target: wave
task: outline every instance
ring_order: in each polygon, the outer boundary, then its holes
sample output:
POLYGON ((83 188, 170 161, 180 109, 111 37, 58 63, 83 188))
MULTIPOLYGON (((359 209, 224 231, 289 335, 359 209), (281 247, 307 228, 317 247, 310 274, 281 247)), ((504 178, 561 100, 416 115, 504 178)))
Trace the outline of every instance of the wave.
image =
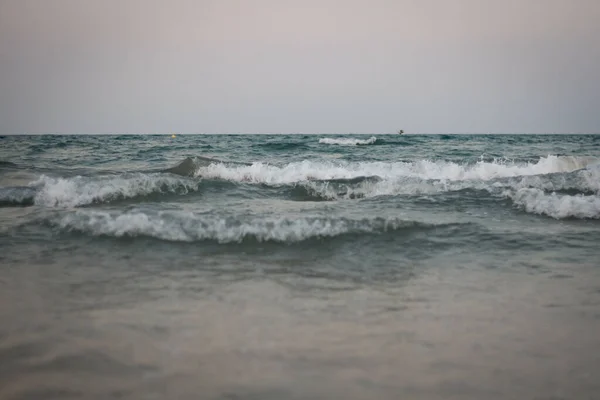
POLYGON ((238 243, 246 241, 293 243, 307 240, 328 238, 351 234, 366 234, 391 232, 403 230, 436 228, 457 224, 428 224, 412 221, 378 218, 356 220, 341 218, 259 218, 255 217, 243 219, 208 215, 199 215, 191 212, 179 211, 164 211, 152 213, 141 211, 132 211, 119 214, 92 210, 78 210, 48 222, 63 231, 89 234, 95 236, 122 237, 149 237, 169 241, 185 242, 204 241, 215 241, 219 243, 238 243))
POLYGON ((314 201, 327 201, 345 199, 357 199, 381 196, 400 195, 418 195, 438 193, 445 191, 462 189, 465 185, 449 185, 434 181, 424 181, 411 179, 397 180, 383 180, 373 177, 358 181, 348 180, 346 183, 340 180, 324 181, 313 181, 301 182, 294 185, 291 194, 293 199, 297 200, 314 201))
POLYGON ((556 219, 574 218, 581 219, 600 219, 600 197, 593 195, 560 195, 556 193, 547 193, 542 190, 533 188, 520 189, 515 192, 508 191, 504 194, 513 201, 515 205, 525 210, 526 212, 549 216, 556 219))
POLYGON ((34 188, 26 187, 4 187, 0 189, 0 207, 30 206, 34 204, 34 200, 36 191, 34 188))
POLYGON ((228 165, 238 166, 243 165, 247 166, 252 164, 239 162, 223 161, 214 158, 199 156, 194 157, 189 157, 185 159, 181 162, 175 166, 167 169, 158 171, 159 172, 164 172, 171 173, 177 175, 190 177, 195 175, 200 168, 215 164, 228 165))
POLYGON ((4 161, 0 160, 0 169, 12 169, 17 168, 17 164, 13 163, 14 162, 4 161))
POLYGON ((16 204, 27 205, 32 204, 48 207, 75 207, 98 203, 102 203, 147 196, 153 194, 185 194, 199 190, 200 182, 192 179, 156 174, 131 173, 115 176, 86 177, 78 176, 71 178, 58 178, 43 176, 36 181, 31 183, 30 187, 22 188, 13 192, 0 191, 0 200, 11 201, 16 204))
POLYGON ((539 189, 546 192, 563 192, 573 194, 600 194, 600 169, 594 168, 586 168, 564 173, 553 173, 542 175, 517 177, 499 181, 494 183, 495 187, 504 186, 512 188, 516 190, 530 188, 539 189))
POLYGON ((355 199, 379 195, 375 189, 378 184, 383 186, 390 183, 382 181, 379 177, 359 177, 350 179, 336 179, 321 181, 310 181, 297 183, 293 185, 290 191, 290 195, 293 200, 306 201, 325 201, 343 199, 355 199))
POLYGON ((355 184, 347 183, 313 181, 297 184, 292 191, 292 198, 303 201, 325 201, 345 199, 356 199, 389 195, 403 195, 418 196, 454 192, 457 196, 447 197, 436 197, 436 201, 441 202, 450 200, 464 202, 474 198, 478 203, 482 197, 508 198, 518 207, 529 213, 544 215, 557 219, 575 218, 580 219, 600 219, 600 190, 598 190, 599 176, 595 174, 596 180, 590 179, 590 171, 585 170, 566 174, 553 174, 531 179, 505 179, 492 182, 480 181, 456 181, 450 182, 413 180, 393 181, 365 179, 355 184))
POLYGON ((363 140, 354 138, 321 138, 319 141, 320 144, 345 145, 343 146, 371 145, 377 143, 377 137, 373 136, 368 139, 363 140))
POLYGON ((484 190, 498 196, 503 190, 538 189, 543 191, 571 195, 587 195, 600 194, 600 170, 597 166, 597 159, 588 157, 548 156, 531 163, 512 163, 505 160, 464 164, 442 161, 390 162, 348 162, 336 160, 324 161, 303 161, 278 166, 260 163, 251 164, 227 163, 206 157, 189 158, 167 172, 141 173, 125 173, 117 175, 81 176, 58 178, 44 175, 27 186, 0 188, 0 207, 35 205, 49 207, 76 207, 155 195, 175 194, 182 195, 198 191, 201 185, 208 187, 227 182, 265 185, 264 189, 278 189, 277 193, 289 196, 294 200, 315 201, 364 198, 391 195, 420 195, 469 189, 484 190))
POLYGON ((536 163, 516 163, 504 160, 497 160, 490 162, 482 161, 472 164, 461 164, 452 162, 423 160, 414 162, 363 162, 305 161, 292 163, 282 166, 277 166, 261 163, 255 163, 248 165, 229 165, 222 163, 211 163, 197 168, 194 174, 198 176, 242 182, 264 183, 271 184, 287 184, 315 180, 350 179, 366 176, 376 176, 382 179, 390 180, 404 178, 412 178, 424 180, 434 180, 457 181, 474 180, 487 181, 500 178, 570 172, 582 169, 599 160, 589 157, 550 156, 540 158, 536 163))
POLYGON ((302 201, 326 201, 342 199, 354 199, 392 195, 425 195, 469 189, 500 195, 503 189, 538 188, 545 191, 560 191, 577 194, 600 193, 600 168, 596 167, 598 159, 592 157, 548 156, 532 162, 517 163, 505 160, 484 161, 468 164, 461 164, 447 161, 387 162, 304 161, 278 166, 260 163, 242 166, 213 163, 197 169, 195 175, 207 178, 272 186, 292 186, 288 193, 292 199, 302 201))
POLYGON ((510 189, 517 190, 527 188, 537 189, 547 192, 553 192, 558 194, 581 195, 594 195, 599 193, 587 186, 567 179, 561 183, 553 184, 550 176, 533 182, 522 180, 475 181, 456 181, 448 182, 432 180, 427 181, 415 179, 383 180, 372 179, 354 183, 341 183, 334 181, 308 181, 295 184, 291 192, 291 197, 296 200, 307 201, 326 201, 346 199, 357 199, 384 196, 395 196, 400 195, 415 196, 430 195, 453 192, 474 193, 479 196, 484 193, 495 195, 500 195, 505 190, 510 189))

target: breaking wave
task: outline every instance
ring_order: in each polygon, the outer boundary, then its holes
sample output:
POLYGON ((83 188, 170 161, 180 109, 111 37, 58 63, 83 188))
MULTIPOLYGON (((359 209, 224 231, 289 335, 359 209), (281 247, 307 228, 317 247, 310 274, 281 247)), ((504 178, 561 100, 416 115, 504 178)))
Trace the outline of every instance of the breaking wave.
POLYGON ((376 144, 377 140, 376 136, 372 136, 368 139, 344 138, 321 138, 319 141, 320 144, 341 145, 346 146, 369 145, 376 144))
POLYGON ((0 201, 12 201, 24 205, 33 204, 48 207, 75 207, 98 203, 103 203, 146 196, 153 194, 185 194, 199 190, 199 182, 193 179, 157 174, 150 174, 134 173, 114 176, 87 177, 79 176, 71 178, 59 178, 43 176, 36 181, 31 183, 30 187, 18 188, 11 192, 0 191, 0 201))
POLYGON ((206 158, 187 159, 175 167, 164 172, 148 173, 126 173, 93 177, 83 176, 64 178, 42 176, 27 186, 0 188, 0 207, 37 205, 47 207, 75 207, 168 194, 183 195, 200 190, 201 185, 208 188, 225 183, 244 183, 257 184, 253 190, 262 190, 267 197, 275 193, 300 201, 325 201, 395 195, 423 195, 466 190, 485 191, 493 196, 507 197, 509 192, 514 200, 520 189, 535 189, 545 193, 554 193, 558 196, 589 196, 600 195, 600 170, 597 166, 597 159, 589 157, 548 156, 541 158, 536 162, 518 163, 502 160, 463 164, 445 161, 384 162, 304 161, 279 166, 262 163, 247 164, 223 162, 206 158), (174 169, 178 174, 169 173, 174 169))
POLYGON ((138 211, 118 213, 90 210, 77 210, 68 214, 50 221, 50 225, 68 232, 77 232, 98 236, 121 237, 133 237, 142 236, 171 241, 189 242, 198 241, 216 241, 220 243, 237 243, 247 240, 262 242, 281 242, 290 243, 313 239, 334 237, 346 234, 362 234, 391 232, 406 229, 428 229, 447 225, 433 225, 397 219, 374 218, 357 220, 341 218, 267 218, 249 217, 245 219, 208 215, 201 215, 184 211, 164 211, 153 213, 138 211))
POLYGON ((192 176, 196 174, 199 168, 207 166, 214 164, 233 165, 233 166, 240 165, 250 165, 250 164, 238 162, 230 162, 232 161, 225 162, 217 159, 206 157, 199 156, 195 157, 189 157, 185 159, 177 165, 173 167, 163 170, 157 172, 165 172, 177 175, 184 176, 192 176))
POLYGON ((514 163, 509 161, 499 160, 491 162, 482 161, 472 164, 461 164, 452 162, 423 160, 415 162, 355 162, 311 161, 307 160, 288 164, 284 166, 276 166, 263 163, 256 163, 249 165, 236 166, 219 163, 211 163, 197 168, 195 175, 205 177, 243 182, 275 184, 287 184, 310 180, 352 179, 363 176, 376 176, 383 179, 414 178, 425 180, 446 180, 450 181, 479 180, 486 181, 499 178, 569 172, 584 168, 592 162, 597 162, 596 158, 547 156, 542 158, 537 163, 514 163))
POLYGON ((352 199, 391 195, 427 195, 445 192, 461 191, 467 189, 487 192, 491 194, 500 194, 507 189, 517 190, 530 188, 537 189, 547 192, 556 192, 560 194, 583 195, 600 195, 600 170, 585 170, 562 173, 555 173, 540 175, 522 176, 484 180, 440 180, 432 179, 428 180, 413 178, 381 179, 374 177, 344 181, 339 180, 323 181, 305 181, 295 184, 296 193, 306 192, 307 196, 320 200, 352 199))
POLYGON ((583 219, 600 219, 600 197, 592 195, 560 195, 556 193, 547 193, 539 189, 531 188, 520 189, 515 192, 506 192, 506 196, 510 198, 519 207, 525 210, 526 212, 549 216, 556 219, 574 218, 583 219))
POLYGON ((33 205, 36 191, 34 188, 24 187, 7 187, 3 188, 0 188, 0 207, 28 206, 33 205))

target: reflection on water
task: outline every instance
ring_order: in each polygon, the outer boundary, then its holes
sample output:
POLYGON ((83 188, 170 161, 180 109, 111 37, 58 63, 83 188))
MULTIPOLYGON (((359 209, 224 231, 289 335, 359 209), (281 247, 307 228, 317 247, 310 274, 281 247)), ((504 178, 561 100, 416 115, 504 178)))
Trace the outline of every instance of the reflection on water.
POLYGON ((596 351, 600 342, 600 290, 597 272, 592 267, 578 266, 561 272, 528 273, 478 268, 430 268, 386 282, 343 282, 322 277, 270 271, 267 265, 236 274, 235 269, 161 269, 148 265, 128 268, 122 266, 107 273, 106 266, 88 262, 69 267, 57 262, 4 267, 0 285, 0 399, 120 398, 125 399, 327 399, 331 398, 368 399, 424 398, 429 399, 593 399, 600 391, 600 357, 596 351))

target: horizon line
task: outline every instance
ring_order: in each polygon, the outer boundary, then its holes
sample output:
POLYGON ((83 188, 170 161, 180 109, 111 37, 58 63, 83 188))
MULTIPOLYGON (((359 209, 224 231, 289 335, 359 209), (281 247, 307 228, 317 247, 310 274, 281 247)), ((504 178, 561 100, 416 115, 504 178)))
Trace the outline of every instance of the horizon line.
MULTIPOLYGON (((174 135, 196 136, 201 135, 375 135, 398 136, 398 132, 382 132, 378 133, 368 132, 350 132, 334 133, 330 132, 316 133, 311 133, 295 132, 291 133, 271 132, 236 132, 218 133, 204 132, 198 133, 182 132, 149 132, 145 133, 125 132, 116 132, 90 133, 74 132, 68 133, 62 132, 26 132, 24 133, 0 133, 0 136, 39 136, 43 135, 74 136, 83 135, 98 136, 105 135, 109 136, 124 135, 147 135, 151 136, 174 135)), ((401 135, 598 135, 600 132, 405 132, 401 135)))

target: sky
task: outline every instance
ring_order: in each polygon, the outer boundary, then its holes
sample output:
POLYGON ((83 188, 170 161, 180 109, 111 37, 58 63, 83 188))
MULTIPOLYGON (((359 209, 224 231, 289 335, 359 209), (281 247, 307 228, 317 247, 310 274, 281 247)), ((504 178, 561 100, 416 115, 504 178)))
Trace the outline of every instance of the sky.
POLYGON ((409 133, 600 133, 600 0, 159 0, 0 0, 0 134, 45 133, 390 133, 403 129, 409 133))

